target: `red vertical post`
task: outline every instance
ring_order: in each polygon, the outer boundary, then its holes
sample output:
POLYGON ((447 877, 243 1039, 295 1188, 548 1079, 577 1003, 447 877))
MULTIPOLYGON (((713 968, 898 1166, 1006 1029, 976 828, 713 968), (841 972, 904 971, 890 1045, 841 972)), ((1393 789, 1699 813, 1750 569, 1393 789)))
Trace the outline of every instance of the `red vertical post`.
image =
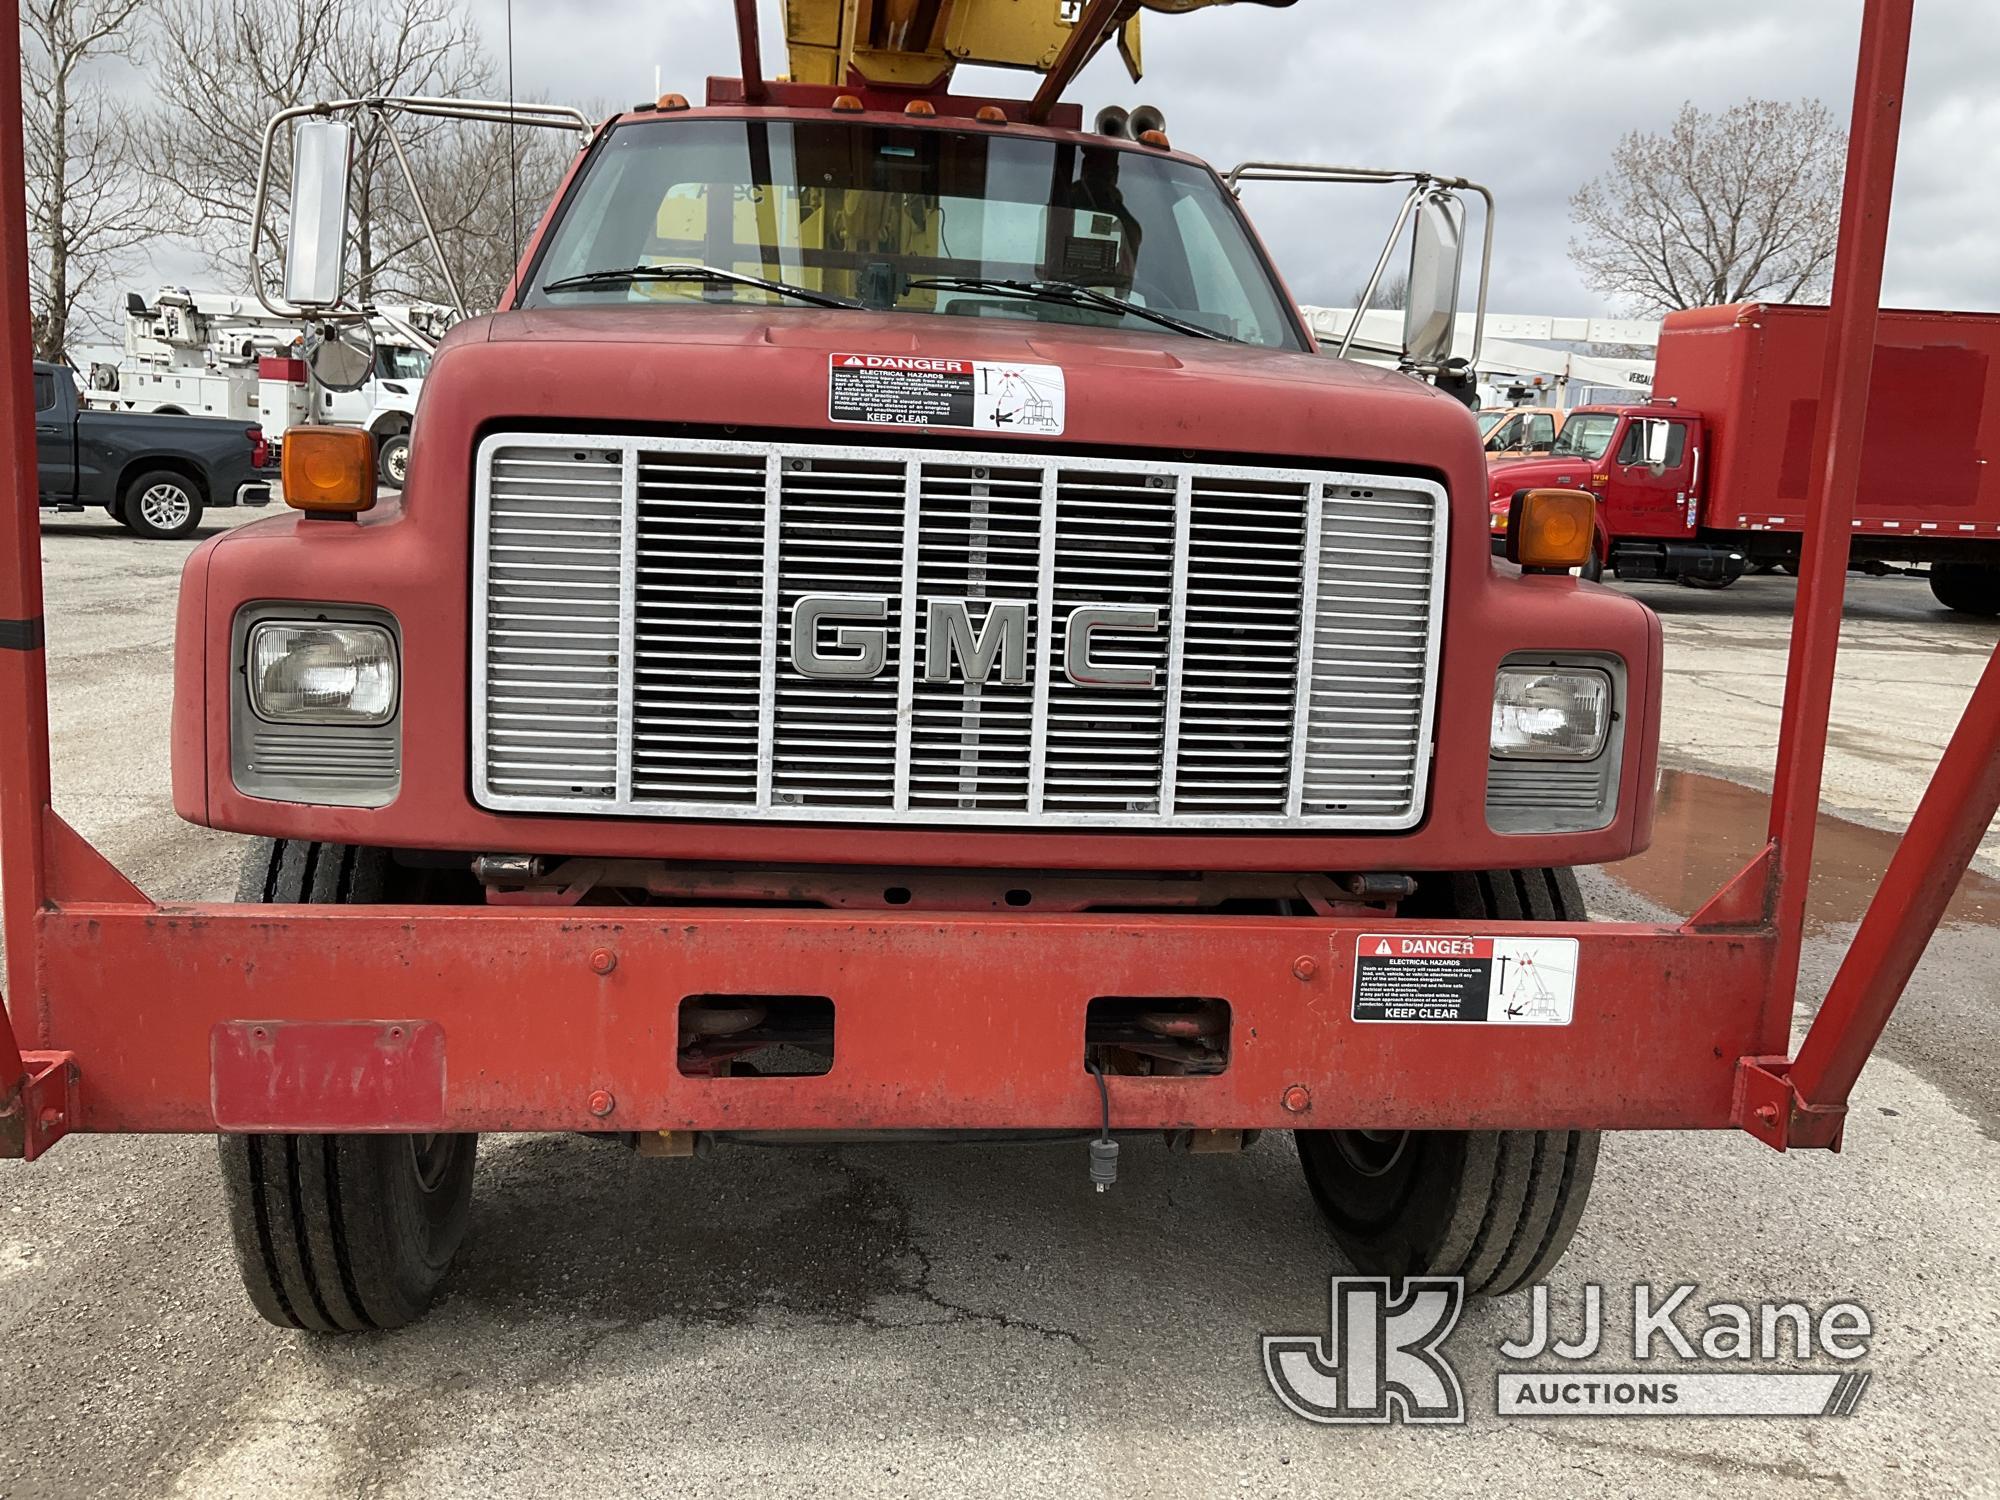
POLYGON ((736 9, 743 97, 746 102, 757 103, 764 99, 767 91, 762 71, 759 20, 756 0, 736 0, 736 9))
POLYGON ((1771 901, 1779 939, 1772 970, 1773 993, 1790 1001, 1796 986, 1861 457, 1870 387, 1914 0, 1865 0, 1818 428, 1770 816, 1770 835, 1777 848, 1771 901))
MULTIPOLYGON (((16 1016, 28 1016, 39 989, 36 916, 46 896, 44 818, 51 791, 33 397, 19 11, 18 0, 0 0, 0 362, 0 446, 10 495, 0 527, 0 727, 0 893, 3 897, 8 986, 16 1016)), ((19 1035, 0 1006, 0 1104, 24 1074, 19 1035)))

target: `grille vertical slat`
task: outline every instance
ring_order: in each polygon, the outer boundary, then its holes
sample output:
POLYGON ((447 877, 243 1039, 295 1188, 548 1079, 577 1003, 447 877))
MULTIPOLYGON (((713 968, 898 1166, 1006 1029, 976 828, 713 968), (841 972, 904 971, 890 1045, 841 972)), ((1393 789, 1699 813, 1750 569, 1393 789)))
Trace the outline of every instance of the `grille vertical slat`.
POLYGON ((1434 501, 1357 486, 1328 484, 1322 505, 1317 600, 1302 812, 1326 815, 1392 810, 1417 800, 1431 698, 1429 679, 1438 585, 1433 533, 1443 520, 1434 501))
POLYGON ((894 810, 898 680, 893 670, 871 680, 844 679, 834 683, 805 677, 792 664, 792 613, 801 598, 824 593, 878 594, 888 601, 884 628, 893 644, 903 633, 902 537, 907 496, 905 465, 901 458, 783 457, 779 465, 780 525, 776 698, 771 803, 777 812, 827 806, 894 810))
POLYGON ((763 522, 766 463, 751 455, 729 460, 652 451, 638 454, 634 637, 637 660, 633 699, 633 796, 745 805, 754 803, 758 779, 758 699, 739 690, 757 684, 763 649, 763 522))
POLYGON ((551 452, 507 446, 491 454, 485 522, 487 603, 485 773, 489 789, 501 796, 600 798, 617 792, 621 549, 625 491, 622 452, 594 447, 551 452))
POLYGON ((1442 491, 1418 481, 1202 464, 695 440, 513 436, 490 439, 480 453, 474 791, 490 808, 654 815, 1125 827, 1410 827, 1422 814, 1444 552, 1442 491), (822 620, 819 650, 836 658, 879 631, 884 665, 874 676, 808 677, 794 664, 793 612, 809 594, 882 602, 879 620, 822 620), (1134 628, 1131 615, 1099 623, 1083 662, 1065 652, 1071 615, 1080 609, 1150 611, 1157 629, 1134 628), (1001 617, 1026 623, 1025 648, 1006 658, 1001 617), (966 680, 982 645, 1002 649, 981 681, 966 680), (1091 681, 1103 668, 1135 670, 1147 681, 1091 681), (933 607, 957 646, 929 638, 933 607))

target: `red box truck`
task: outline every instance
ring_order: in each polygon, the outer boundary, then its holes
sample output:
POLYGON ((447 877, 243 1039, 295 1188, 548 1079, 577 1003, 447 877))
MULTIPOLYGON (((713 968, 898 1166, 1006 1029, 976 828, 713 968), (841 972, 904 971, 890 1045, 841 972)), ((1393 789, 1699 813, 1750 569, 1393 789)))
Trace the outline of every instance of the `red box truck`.
MULTIPOLYGON (((1583 407, 1573 411, 1549 456, 1493 468, 1489 509, 1496 535, 1503 533, 1513 495, 1536 486, 1580 486, 1598 495, 1602 562, 1622 578, 1723 586, 1757 563, 1796 564, 1806 521, 1828 313, 1819 306, 1747 304, 1674 312, 1661 329, 1654 398, 1644 405, 1583 407)), ((1988 373, 2000 358, 2000 314, 1885 310, 1879 327, 1851 554, 1859 566, 1929 564, 1932 590, 1950 608, 1990 615, 2000 613, 2000 478, 1986 456, 2000 448, 2000 387, 1988 373)))

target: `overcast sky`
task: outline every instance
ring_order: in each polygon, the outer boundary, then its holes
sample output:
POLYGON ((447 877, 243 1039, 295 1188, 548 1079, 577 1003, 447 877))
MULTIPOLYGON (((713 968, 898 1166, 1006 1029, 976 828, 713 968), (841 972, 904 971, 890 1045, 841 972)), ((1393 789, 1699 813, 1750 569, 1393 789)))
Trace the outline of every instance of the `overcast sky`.
MULTIPOLYGON (((1165 110, 1175 144, 1225 167, 1252 157, 1430 169, 1485 182, 1499 198, 1494 310, 1523 313, 1608 313, 1582 285, 1567 257, 1569 194, 1606 165, 1611 145, 1623 131, 1662 129, 1685 99, 1717 111, 1750 96, 1824 98, 1845 121, 1851 98, 1861 0, 1679 0, 1671 6, 1614 0, 1498 4, 1451 0, 1304 0, 1285 10, 1245 5, 1146 20, 1147 79, 1134 87, 1108 50, 1069 93, 1091 115, 1103 104, 1153 102, 1165 110)), ((1886 290, 1892 304, 2000 311, 2000 0, 1921 0, 1886 290)), ((625 105, 653 95, 656 66, 666 87, 698 99, 708 74, 738 72, 728 0, 514 0, 515 79, 521 93, 625 105)), ((1344 304, 1365 275, 1395 205, 1360 190, 1286 185, 1255 189, 1248 203, 1300 300, 1344 304)), ((1031 74, 961 73, 961 92, 1030 93, 1031 74)), ((767 73, 783 71, 779 0, 763 0, 767 73)), ((503 51, 506 0, 472 0, 498 57, 503 51)))

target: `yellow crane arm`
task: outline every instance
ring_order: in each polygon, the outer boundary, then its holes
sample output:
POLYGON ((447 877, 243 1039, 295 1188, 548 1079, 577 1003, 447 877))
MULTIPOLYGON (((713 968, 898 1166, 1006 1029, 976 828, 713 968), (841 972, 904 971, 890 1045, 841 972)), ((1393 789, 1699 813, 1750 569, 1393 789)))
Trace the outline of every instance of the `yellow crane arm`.
MULTIPOLYGON (((927 90, 942 88, 959 64, 1023 68, 1048 75, 1057 93, 1093 54, 1114 34, 1135 82, 1140 73, 1139 18, 1144 10, 1178 14, 1238 0, 784 0, 791 79, 801 82, 842 85, 856 79, 872 85, 927 90)), ((1256 4, 1286 6, 1295 0, 1247 0, 1256 4)))

